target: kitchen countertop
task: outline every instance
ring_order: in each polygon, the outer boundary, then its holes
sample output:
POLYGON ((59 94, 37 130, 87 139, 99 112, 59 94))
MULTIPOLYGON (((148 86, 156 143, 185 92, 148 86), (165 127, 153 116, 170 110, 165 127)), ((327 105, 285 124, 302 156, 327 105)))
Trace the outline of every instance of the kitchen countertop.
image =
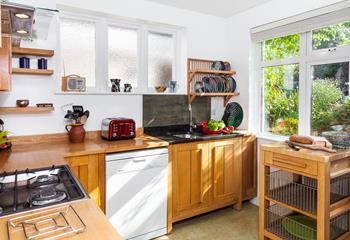
POLYGON ((241 132, 237 131, 231 134, 219 134, 207 135, 203 134, 198 126, 190 132, 190 125, 172 125, 170 126, 152 127, 148 127, 144 129, 145 133, 163 140, 171 144, 187 143, 191 142, 204 141, 217 140, 231 138, 240 137, 245 136, 246 133, 241 132), (189 135, 186 137, 180 137, 176 135, 189 135))
POLYGON ((6 171, 8 172, 18 170, 23 170, 27 168, 40 168, 55 165, 60 165, 67 164, 64 158, 91 154, 118 152, 128 151, 151 148, 164 147, 168 146, 168 142, 146 135, 142 135, 134 139, 114 141, 107 141, 100 138, 87 140, 83 143, 75 143, 73 144, 67 141, 63 141, 41 142, 37 144, 24 144, 18 145, 14 144, 11 151, 4 151, 0 152, 0 172, 6 171))
MULTIPOLYGON (((113 227, 100 209, 96 205, 91 199, 86 199, 70 203, 74 208, 85 224, 86 228, 84 232, 66 237, 63 239, 77 240, 75 239, 84 240, 93 240, 97 239, 110 240, 122 240, 122 238, 113 227)), ((15 217, 29 214, 35 211, 30 211, 18 214, 4 217, 0 219, 0 239, 7 239, 7 220, 15 217)), ((36 211, 36 212, 45 210, 50 208, 41 209, 36 211)), ((16 238, 12 240, 17 240, 16 238)))
MULTIPOLYGON (((11 151, 0 151, 0 173, 5 171, 9 172, 17 170, 23 170, 27 168, 40 168, 55 165, 63 165, 67 164, 65 157, 71 157, 84 155, 128 151, 151 148, 163 147, 167 147, 168 143, 157 138, 145 135, 141 135, 134 139, 114 141, 107 141, 100 138, 88 139, 83 143, 71 143, 65 140, 59 141, 43 141, 31 143, 21 144, 14 142, 11 151)), ((110 223, 107 218, 98 207, 90 198, 76 202, 70 203, 77 211, 87 226, 86 232, 69 237, 69 239, 106 239, 117 240, 122 239, 110 223)), ((6 222, 13 215, 0 218, 0 239, 6 239, 6 222)), ((20 214, 27 214, 30 212, 24 212, 20 214)))
POLYGON ((306 159, 313 161, 322 162, 330 162, 346 158, 350 158, 350 150, 344 150, 340 149, 336 151, 338 152, 332 153, 322 151, 314 150, 313 150, 302 148, 298 151, 292 150, 286 143, 282 142, 276 142, 278 143, 264 144, 260 145, 260 149, 263 150, 281 154, 288 155, 292 157, 306 159))

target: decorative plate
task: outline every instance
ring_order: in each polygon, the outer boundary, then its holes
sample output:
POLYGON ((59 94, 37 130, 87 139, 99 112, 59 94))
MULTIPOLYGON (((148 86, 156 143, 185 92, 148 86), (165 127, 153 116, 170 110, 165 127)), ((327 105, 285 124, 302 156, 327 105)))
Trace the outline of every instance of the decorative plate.
POLYGON ((243 120, 243 110, 240 104, 236 102, 231 102, 226 106, 224 114, 222 119, 226 125, 229 125, 235 127, 233 128, 238 128, 241 124, 243 120))

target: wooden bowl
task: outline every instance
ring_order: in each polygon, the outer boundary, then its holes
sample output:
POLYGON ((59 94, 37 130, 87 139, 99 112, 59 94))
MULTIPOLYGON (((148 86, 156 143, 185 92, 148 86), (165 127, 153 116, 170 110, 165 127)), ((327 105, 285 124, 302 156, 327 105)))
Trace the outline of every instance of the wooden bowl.
POLYGON ((160 93, 164 93, 166 91, 167 87, 163 86, 155 86, 156 91, 160 93))
POLYGON ((16 100, 16 105, 19 107, 27 107, 29 104, 29 100, 25 100, 21 99, 22 100, 16 100))

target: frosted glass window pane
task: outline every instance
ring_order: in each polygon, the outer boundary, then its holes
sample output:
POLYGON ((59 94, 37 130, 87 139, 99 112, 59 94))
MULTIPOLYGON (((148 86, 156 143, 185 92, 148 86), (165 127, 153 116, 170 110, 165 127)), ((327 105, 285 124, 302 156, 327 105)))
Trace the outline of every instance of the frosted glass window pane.
POLYGON ((173 35, 169 35, 157 33, 149 33, 148 38, 148 76, 149 86, 152 87, 159 85, 164 85, 168 86, 169 81, 172 80, 172 72, 174 53, 174 40, 172 36, 173 35))
MULTIPOLYGON (((137 61, 138 57, 137 50, 137 30, 110 26, 108 29, 109 63, 109 79, 116 78, 121 80, 121 85, 124 85, 126 83, 130 83, 133 87, 137 87, 137 61)), ((110 81, 108 85, 111 85, 110 81)))
POLYGON ((60 21, 60 34, 61 46, 62 68, 61 75, 77 74, 78 75, 86 78, 86 85, 89 87, 95 87, 95 24, 92 22, 74 19, 62 18, 60 21))

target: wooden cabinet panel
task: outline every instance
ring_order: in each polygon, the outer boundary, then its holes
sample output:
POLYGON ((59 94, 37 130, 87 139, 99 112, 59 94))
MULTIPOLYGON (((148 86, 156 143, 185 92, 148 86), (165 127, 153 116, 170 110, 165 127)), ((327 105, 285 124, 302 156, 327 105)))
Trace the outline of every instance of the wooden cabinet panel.
POLYGON ((93 155, 87 155, 74 157, 70 157, 66 159, 72 171, 79 180, 82 185, 93 201, 105 212, 105 165, 104 154, 95 154, 93 155))
POLYGON ((256 136, 252 135, 250 136, 245 136, 243 137, 242 148, 242 196, 243 200, 248 200, 257 197, 257 143, 256 136))
POLYGON ((210 176, 208 154, 208 145, 205 143, 191 143, 187 144, 173 145, 172 173, 173 195, 173 218, 181 218, 188 215, 193 215, 193 213, 208 206, 210 198, 210 176))
POLYGON ((241 150, 241 138, 233 138, 235 139, 230 139, 218 141, 214 141, 209 143, 209 158, 211 162, 212 167, 213 193, 213 203, 218 204, 232 203, 241 199, 241 171, 242 173, 241 166, 242 159, 241 150))
POLYGON ((11 39, 12 38, 3 36, 2 39, 2 44, 0 48, 0 91, 9 91, 11 87, 11 57, 12 59, 11 52, 11 39))

